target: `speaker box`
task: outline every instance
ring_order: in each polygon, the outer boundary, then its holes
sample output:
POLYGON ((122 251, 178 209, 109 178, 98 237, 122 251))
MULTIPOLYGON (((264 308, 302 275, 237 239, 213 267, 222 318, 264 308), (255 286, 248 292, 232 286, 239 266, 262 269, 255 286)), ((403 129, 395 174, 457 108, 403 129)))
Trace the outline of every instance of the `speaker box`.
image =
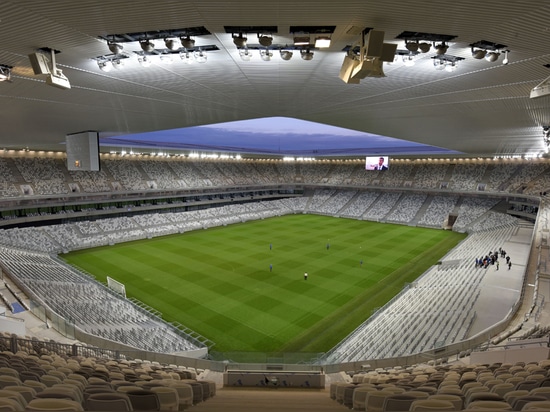
POLYGON ((35 75, 46 74, 50 74, 49 57, 42 53, 39 52, 28 55, 31 65, 35 75))
POLYGON ((383 62, 377 58, 366 60, 359 63, 354 69, 351 76, 355 80, 363 79, 366 77, 385 77, 383 70, 383 62))
POLYGON ((361 81, 359 78, 355 79, 351 77, 354 69, 359 63, 359 61, 348 56, 345 56, 344 61, 340 70, 339 77, 342 80, 346 83, 350 84, 357 84, 361 81))
POLYGON ((393 62, 395 58, 395 54, 397 49, 397 44, 385 43, 384 43, 382 47, 382 52, 380 58, 381 61, 386 62, 393 62))
POLYGON ((365 56, 370 57, 378 57, 382 56, 385 32, 383 31, 372 30, 367 33, 364 40, 365 42, 364 50, 365 56))

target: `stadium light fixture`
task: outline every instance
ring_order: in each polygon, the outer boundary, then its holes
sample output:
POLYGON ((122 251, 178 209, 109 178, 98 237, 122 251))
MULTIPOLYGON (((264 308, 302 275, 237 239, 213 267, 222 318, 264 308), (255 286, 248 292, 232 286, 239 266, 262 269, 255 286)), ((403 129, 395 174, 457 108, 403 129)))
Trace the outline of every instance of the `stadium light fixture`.
POLYGON ((308 49, 303 49, 300 51, 301 57, 302 59, 308 61, 313 59, 314 55, 314 53, 308 49))
POLYGON ((164 41, 167 49, 172 51, 180 49, 179 48, 179 47, 174 39, 166 38, 164 41))
POLYGON ((501 54, 497 51, 492 51, 494 52, 488 52, 485 57, 485 60, 489 62, 493 62, 497 61, 500 55, 501 54))
POLYGON ((418 44, 418 49, 421 51, 419 52, 425 53, 429 52, 431 48, 431 44, 427 42, 422 42, 418 44))
POLYGON ((199 47, 199 49, 194 51, 194 57, 197 62, 202 64, 207 62, 207 56, 206 51, 202 50, 199 47))
POLYGON ((121 53, 123 49, 123 46, 120 44, 113 42, 108 42, 108 47, 111 52, 116 55, 121 53))
POLYGON ((406 41, 405 44, 405 48, 410 51, 413 52, 414 52, 418 51, 419 45, 418 41, 414 40, 416 41, 406 41))
POLYGON ((264 61, 270 61, 273 55, 272 51, 268 49, 262 50, 264 49, 260 50, 260 58, 264 61))
POLYGON ((507 65, 509 62, 508 56, 509 50, 504 50, 504 58, 502 62, 503 65, 507 65))
POLYGON ((443 55, 447 52, 449 45, 445 43, 445 41, 442 42, 442 43, 435 45, 436 54, 439 55, 443 55))
POLYGON ((4 65, 2 65, 4 64, 0 65, 0 82, 9 81, 10 81, 11 77, 11 72, 12 66, 4 65))
POLYGON ((250 61, 252 58, 252 51, 247 48, 243 48, 238 50, 239 51, 239 55, 242 61, 250 61))
POLYGON ((233 43, 239 48, 245 47, 247 43, 247 37, 242 34, 244 33, 239 33, 238 35, 234 35, 232 36, 233 40, 233 43))
POLYGON ((188 34, 186 37, 182 37, 180 40, 182 45, 185 49, 192 49, 195 45, 195 40, 190 38, 190 37, 188 34))
POLYGON ((280 55, 283 60, 287 61, 291 59, 293 55, 293 52, 288 50, 280 50, 280 55))
POLYGON ((273 37, 269 35, 262 34, 258 34, 258 40, 260 44, 261 45, 265 47, 269 47, 271 46, 273 41, 273 37))
POLYGON ((186 49, 185 51, 181 51, 179 54, 182 61, 186 64, 190 64, 194 62, 194 55, 186 49))
POLYGON ((144 52, 148 52, 149 53, 153 51, 154 51, 155 47, 154 43, 149 40, 146 39, 144 40, 139 41, 140 45, 140 46, 144 52))
POLYGON ((480 60, 486 57, 487 51, 483 49, 474 49, 472 46, 472 58, 480 60))
POLYGON ((508 64, 507 55, 509 51, 506 45, 502 44, 499 44, 483 40, 470 44, 471 49, 473 58, 480 60, 484 59, 489 62, 494 62, 498 60, 502 50, 505 54, 505 58, 503 62, 504 64, 508 64))

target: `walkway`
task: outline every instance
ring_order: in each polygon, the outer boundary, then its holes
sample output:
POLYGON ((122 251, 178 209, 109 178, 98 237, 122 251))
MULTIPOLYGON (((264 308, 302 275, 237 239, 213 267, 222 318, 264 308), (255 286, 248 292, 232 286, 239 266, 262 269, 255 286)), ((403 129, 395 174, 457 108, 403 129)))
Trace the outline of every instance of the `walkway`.
POLYGON ((305 390, 301 389, 284 389, 280 388, 266 389, 219 388, 215 396, 193 407, 193 411, 200 412, 277 412, 281 411, 290 412, 301 412, 305 411, 326 412, 341 412, 348 409, 330 398, 328 389, 323 390, 309 389, 305 390))

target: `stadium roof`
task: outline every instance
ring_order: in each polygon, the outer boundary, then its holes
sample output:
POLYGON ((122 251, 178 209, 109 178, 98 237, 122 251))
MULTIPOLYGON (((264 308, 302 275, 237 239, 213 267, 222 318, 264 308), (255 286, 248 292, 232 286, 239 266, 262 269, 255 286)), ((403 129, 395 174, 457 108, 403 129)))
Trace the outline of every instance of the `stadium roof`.
MULTIPOLYGON (((226 146, 236 151, 253 152, 270 139, 269 150, 277 152, 282 118, 313 122, 364 133, 360 139, 376 146, 382 141, 370 135, 398 138, 401 150, 376 147, 377 152, 416 154, 421 146, 428 153, 436 153, 441 148, 471 156, 539 155, 545 151, 544 128, 550 125, 550 97, 529 98, 532 90, 549 78, 550 3, 538 0, 486 1, 402 0, 369 1, 361 0, 272 1, 266 2, 239 0, 225 2, 202 0, 181 1, 105 0, 3 1, 0 16, 2 43, 0 50, 0 74, 10 71, 10 81, 0 82, 1 112, 0 147, 64 150, 65 135, 82 131, 97 130, 102 139, 199 126, 261 119, 256 140, 251 133, 225 133, 221 141, 208 141, 191 129, 176 133, 181 148, 217 150, 226 146), (345 83, 339 76, 348 49, 356 50, 370 33, 383 32, 383 42, 397 48, 396 62, 383 64, 384 77, 371 76, 375 71, 358 73, 359 83, 345 83), (56 68, 68 79, 71 89, 65 90, 47 84, 47 74, 37 74, 30 57, 38 53, 55 57, 56 68), (180 58, 181 37, 196 41, 187 51, 206 52, 207 62, 187 64, 180 58), (413 52, 414 66, 405 65, 403 59, 415 42, 431 44, 429 53, 413 52), (142 67, 137 59, 145 54, 138 40, 152 40, 151 67, 142 67), (253 57, 250 61, 242 60, 233 37, 248 37, 247 46, 253 57), (495 62, 474 58, 472 52, 480 49, 501 53, 495 62), (98 63, 122 59, 123 69, 101 70, 98 63), (313 45, 316 37, 331 37, 330 48, 318 48, 313 45), (309 37, 310 47, 294 46, 294 37, 309 37), (438 63, 456 64, 455 71, 437 70, 438 63), (124 46, 117 56, 108 48, 108 42, 124 46), (173 38, 176 49, 169 53, 163 38, 173 38), (443 56, 436 54, 435 46, 444 42, 448 48, 443 56), (291 60, 282 60, 280 50, 293 52, 291 60), (268 62, 259 57, 268 48, 273 55, 268 62), (307 49, 314 54, 310 60, 299 58, 307 49), (271 46, 267 46, 262 37, 272 37, 271 46), (164 59, 173 58, 172 65, 160 60, 164 59), (502 64, 506 53, 510 63, 502 64)), ((328 132, 334 144, 328 147, 320 140, 307 142, 302 133, 283 142, 299 144, 287 152, 330 154, 366 152, 337 133, 328 132)), ((154 136, 154 146, 166 146, 160 142, 174 136, 174 132, 154 136)), ((374 43, 370 54, 379 54, 374 43)))

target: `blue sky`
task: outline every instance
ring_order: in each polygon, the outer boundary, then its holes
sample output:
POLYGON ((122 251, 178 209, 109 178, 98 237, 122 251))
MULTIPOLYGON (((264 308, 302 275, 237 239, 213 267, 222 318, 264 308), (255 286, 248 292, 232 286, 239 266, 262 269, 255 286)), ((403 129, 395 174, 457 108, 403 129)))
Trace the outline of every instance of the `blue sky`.
POLYGON ((188 150, 200 152, 210 152, 243 153, 290 156, 331 156, 370 155, 403 155, 458 154, 458 152, 428 145, 316 123, 285 117, 271 117, 168 130, 104 138, 99 139, 102 146, 117 146, 127 150, 144 149, 159 149, 188 150))

